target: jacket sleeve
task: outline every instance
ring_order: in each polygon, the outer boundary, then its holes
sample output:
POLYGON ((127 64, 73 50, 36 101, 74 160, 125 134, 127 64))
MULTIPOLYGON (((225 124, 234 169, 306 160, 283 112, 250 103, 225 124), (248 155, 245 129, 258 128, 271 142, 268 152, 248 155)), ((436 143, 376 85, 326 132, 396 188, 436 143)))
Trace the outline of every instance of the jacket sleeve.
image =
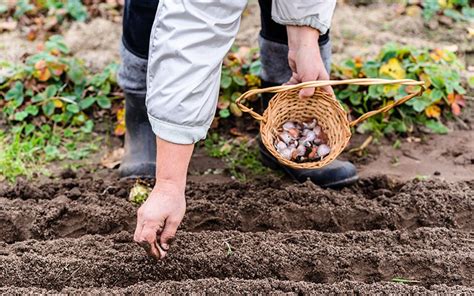
POLYGON ((247 4, 247 0, 160 0, 151 34, 147 75, 147 96, 146 101, 149 119, 155 134, 164 140, 178 144, 189 144, 197 142, 205 137, 214 117, 219 90, 222 60, 232 45, 239 28, 241 14, 247 4))
POLYGON ((336 0, 272 0, 272 18, 275 22, 284 25, 310 26, 319 30, 321 34, 325 34, 329 30, 331 21, 336 4, 336 0))

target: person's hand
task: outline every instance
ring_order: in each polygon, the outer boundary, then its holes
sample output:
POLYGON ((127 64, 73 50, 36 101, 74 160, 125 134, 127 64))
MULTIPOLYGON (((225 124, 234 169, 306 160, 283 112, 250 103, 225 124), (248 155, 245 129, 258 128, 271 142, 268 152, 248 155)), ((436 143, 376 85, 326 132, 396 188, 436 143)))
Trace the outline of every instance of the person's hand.
POLYGON ((137 224, 134 236, 134 241, 144 248, 150 256, 156 259, 163 259, 166 255, 175 236, 177 229, 181 222, 185 213, 186 205, 184 190, 181 185, 169 184, 161 182, 157 184, 144 204, 138 209, 137 216, 137 224))
MULTIPOLYGON (((329 76, 324 66, 321 56, 318 41, 319 35, 319 31, 310 27, 304 26, 287 26, 289 51, 288 56, 289 66, 292 71, 292 75, 290 79, 286 84, 297 84, 303 82, 317 80, 329 80, 329 76)), ((310 97, 314 94, 315 88, 303 88, 299 94, 301 98, 310 97)), ((322 89, 334 96, 334 93, 330 86, 326 86, 322 89)))

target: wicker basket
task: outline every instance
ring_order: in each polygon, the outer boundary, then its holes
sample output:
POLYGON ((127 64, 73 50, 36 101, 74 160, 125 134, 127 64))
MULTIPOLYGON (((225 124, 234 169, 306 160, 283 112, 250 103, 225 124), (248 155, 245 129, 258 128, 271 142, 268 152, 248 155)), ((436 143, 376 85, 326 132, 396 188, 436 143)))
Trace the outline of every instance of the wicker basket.
POLYGON ((249 90, 235 101, 243 112, 247 112, 254 118, 260 122, 260 132, 263 143, 273 156, 277 158, 279 162, 289 167, 303 169, 311 169, 323 167, 335 160, 347 145, 351 136, 351 127, 374 115, 385 112, 423 93, 424 89, 423 82, 408 79, 398 80, 372 79, 350 79, 352 80, 329 81, 316 81, 306 82, 296 85, 288 85, 249 90), (420 86, 420 90, 404 97, 391 104, 377 110, 371 111, 350 122, 340 103, 329 94, 320 89, 324 86, 332 86, 341 84, 364 85, 395 84, 420 86), (328 138, 328 144, 331 148, 331 153, 319 161, 299 163, 284 158, 275 150, 274 143, 281 126, 287 121, 305 121, 316 117, 320 125, 328 138), (269 102, 268 107, 261 116, 243 104, 245 99, 264 92, 277 93, 269 102), (315 93, 311 98, 300 99, 298 95, 300 89, 307 87, 316 87, 315 93))

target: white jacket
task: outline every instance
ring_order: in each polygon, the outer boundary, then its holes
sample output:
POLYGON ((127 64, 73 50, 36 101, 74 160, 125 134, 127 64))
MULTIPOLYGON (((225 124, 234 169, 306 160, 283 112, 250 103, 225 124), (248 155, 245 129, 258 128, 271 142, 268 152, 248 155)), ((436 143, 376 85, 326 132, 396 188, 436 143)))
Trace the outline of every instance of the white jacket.
MULTIPOLYGON (((219 90, 222 60, 232 45, 239 28, 241 14, 247 4, 247 0, 160 0, 151 32, 147 76, 147 97, 146 101, 149 119, 155 134, 164 140, 178 144, 191 144, 205 138, 215 113, 219 90)), ((272 11, 272 18, 277 22, 284 25, 302 25, 314 27, 324 34, 329 28, 336 0, 273 0, 272 11)))

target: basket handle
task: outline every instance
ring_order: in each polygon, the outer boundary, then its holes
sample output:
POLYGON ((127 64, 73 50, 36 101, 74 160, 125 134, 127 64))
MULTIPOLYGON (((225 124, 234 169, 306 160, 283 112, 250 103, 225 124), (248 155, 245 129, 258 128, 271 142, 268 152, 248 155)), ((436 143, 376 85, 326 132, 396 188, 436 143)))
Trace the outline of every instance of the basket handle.
POLYGON ((370 111, 362 115, 358 118, 349 123, 351 127, 367 119, 368 118, 377 114, 386 112, 399 105, 402 104, 416 96, 421 95, 425 89, 423 81, 419 81, 408 79, 391 80, 387 79, 369 79, 364 79, 334 80, 325 80, 304 82, 296 85, 287 85, 277 86, 260 89, 252 89, 246 92, 236 99, 236 103, 242 111, 250 114, 255 119, 259 121, 263 121, 263 116, 244 105, 243 105, 241 101, 258 94, 265 93, 279 93, 285 91, 310 87, 318 87, 340 85, 344 84, 359 85, 373 85, 390 84, 411 85, 420 86, 420 90, 416 93, 410 94, 398 100, 391 104, 376 110, 370 111))

